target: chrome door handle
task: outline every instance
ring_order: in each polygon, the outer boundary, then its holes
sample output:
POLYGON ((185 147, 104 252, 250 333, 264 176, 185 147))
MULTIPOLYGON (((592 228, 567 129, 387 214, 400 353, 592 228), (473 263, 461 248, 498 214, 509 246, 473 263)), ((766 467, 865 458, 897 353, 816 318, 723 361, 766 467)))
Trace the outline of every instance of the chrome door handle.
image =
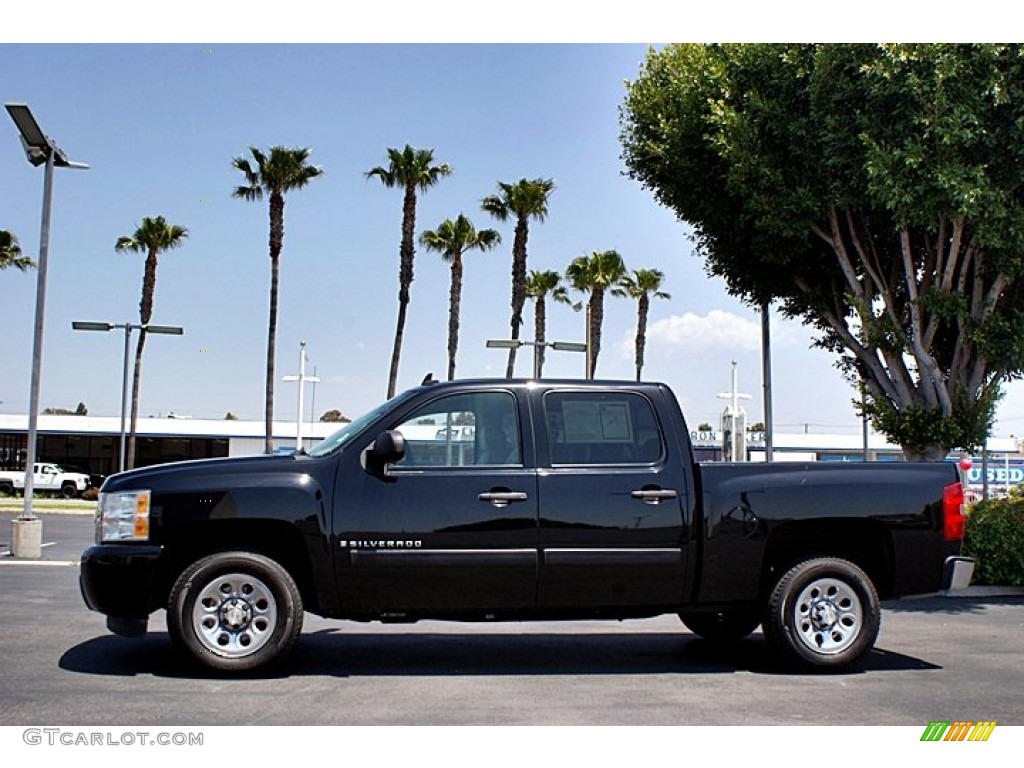
POLYGON ((525 501, 529 498, 525 492, 499 491, 491 491, 477 495, 479 500, 489 502, 496 507, 506 507, 510 502, 525 501))
POLYGON ((657 504, 664 500, 674 499, 678 497, 677 491, 669 489, 642 489, 631 491, 631 497, 642 501, 649 504, 657 504))

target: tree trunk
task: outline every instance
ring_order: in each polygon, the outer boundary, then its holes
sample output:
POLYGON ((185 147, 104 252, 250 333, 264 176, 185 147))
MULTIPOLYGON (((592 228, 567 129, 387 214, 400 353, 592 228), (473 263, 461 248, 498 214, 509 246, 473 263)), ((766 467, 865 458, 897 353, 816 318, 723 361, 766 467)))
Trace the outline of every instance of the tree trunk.
MULTIPOLYGON (((522 310, 525 303, 526 289, 528 222, 526 216, 518 216, 513 245, 512 288, 511 338, 517 341, 520 337, 520 328, 522 324, 522 310)), ((506 372, 506 378, 513 378, 517 348, 510 348, 506 372)))
POLYGON ((593 288, 591 294, 590 303, 591 313, 590 317, 591 347, 591 378, 596 378, 596 370, 601 344, 601 329, 603 321, 603 306, 604 288, 593 288))
MULTIPOLYGON (((140 330, 135 356, 131 400, 130 425, 126 448, 125 469, 133 469, 135 465, 137 418, 138 416, 142 361, 147 333, 144 327, 140 330)), ((154 301, 158 252, 156 248, 151 248, 148 252, 145 264, 142 295, 140 302, 140 324, 145 327, 151 320, 154 301)))
POLYGON ((265 454, 272 454, 274 450, 273 441, 273 427, 274 405, 276 333, 279 287, 279 262, 283 244, 283 236, 284 196, 279 192, 272 192, 270 198, 270 238, 271 282, 268 333, 265 402, 265 454))
POLYGON ((136 441, 136 434, 143 353, 147 334, 145 329, 141 329, 137 345, 135 356, 131 400, 130 428, 127 440, 125 464, 125 470, 133 469, 135 465, 136 441))
POLYGON ((451 271, 450 301, 448 343, 448 381, 455 379, 456 359, 460 322, 460 302, 463 274, 461 255, 457 253, 452 256, 451 271))
POLYGON ((903 447, 903 452, 905 457, 908 462, 939 462, 944 461, 949 451, 944 447, 940 445, 930 445, 915 448, 903 447))
POLYGON ((391 399, 395 394, 408 305, 410 300, 410 290, 414 275, 414 238, 416 211, 415 186, 411 183, 406 186, 403 204, 402 236, 400 250, 399 309, 388 383, 387 398, 391 399))
POLYGON ((545 362, 546 320, 546 309, 544 295, 539 295, 536 300, 535 313, 535 342, 536 346, 535 351, 538 361, 537 379, 542 378, 543 368, 545 362))
POLYGON ((637 332, 635 342, 635 347, 636 381, 641 381, 644 358, 646 329, 649 307, 649 299, 647 294, 642 294, 638 301, 638 313, 637 332))

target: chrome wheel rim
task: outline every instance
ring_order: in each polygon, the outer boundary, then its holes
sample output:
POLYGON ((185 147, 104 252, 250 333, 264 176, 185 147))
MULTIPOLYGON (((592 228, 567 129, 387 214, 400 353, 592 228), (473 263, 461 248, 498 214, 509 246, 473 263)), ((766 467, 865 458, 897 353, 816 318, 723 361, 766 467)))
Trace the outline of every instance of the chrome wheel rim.
POLYGON ((809 583, 800 593, 793 605, 793 622, 800 642, 815 653, 831 655, 841 653, 850 647, 857 639, 863 626, 864 618, 861 600, 849 584, 835 578, 822 578, 809 583))
POLYGON ((276 602, 272 592, 263 581, 248 574, 229 573, 209 582, 197 596, 192 613, 192 623, 196 636, 205 649, 217 655, 232 658, 244 657, 255 653, 268 642, 277 623, 276 602))

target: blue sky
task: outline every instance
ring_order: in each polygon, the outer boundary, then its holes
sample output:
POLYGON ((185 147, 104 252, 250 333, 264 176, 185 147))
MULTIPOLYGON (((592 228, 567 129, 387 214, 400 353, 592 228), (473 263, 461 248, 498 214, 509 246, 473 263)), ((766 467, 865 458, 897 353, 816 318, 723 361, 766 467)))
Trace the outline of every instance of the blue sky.
MULTIPOLYGON (((185 337, 151 337, 146 349, 140 414, 177 413, 220 419, 228 410, 252 420, 262 417, 269 278, 266 206, 230 198, 241 177, 230 162, 254 145, 308 146, 325 176, 287 198, 277 353, 278 376, 295 373, 300 340, 322 380, 315 390, 315 415, 334 407, 354 417, 384 398, 395 322, 401 194, 363 176, 365 171, 386 161, 387 147, 428 147, 455 172, 419 199, 417 233, 464 212, 477 226, 498 228, 504 241, 495 251, 466 257, 458 376, 502 376, 505 354, 484 348, 485 339, 508 336, 512 225, 494 222, 478 204, 501 181, 541 177, 555 180, 547 221, 531 226, 529 267, 562 271, 573 258, 597 250, 618 249, 629 268, 661 268, 672 300, 653 303, 645 378, 667 381, 679 394, 692 426, 719 418, 733 360, 740 362, 740 389, 755 396, 748 409, 752 420, 761 419, 758 315, 728 296, 721 281, 707 277, 687 238, 688 230, 623 173, 618 138, 623 82, 637 76, 645 44, 500 45, 236 44, 185 43, 174 45, 0 45, 3 101, 25 101, 69 157, 89 163, 91 170, 56 172, 41 406, 73 408, 82 400, 94 415, 116 415, 120 407, 121 335, 72 332, 71 320, 137 321, 144 257, 114 253, 116 238, 133 232, 142 216, 162 215, 191 233, 182 248, 161 256, 153 322, 185 326, 185 337)), ((775 422, 781 431, 857 431, 852 392, 800 324, 774 319, 775 422)), ((419 248, 398 388, 445 372, 449 270, 439 257, 419 248)), ((0 370, 0 413, 27 410, 35 274, 0 272, 0 314, 5 353, 0 370)), ((43 173, 26 163, 12 122, 0 115, 0 227, 16 232, 27 255, 37 255, 43 173)), ((598 375, 631 378, 635 303, 608 300, 598 375)), ((549 340, 582 341, 584 316, 561 306, 549 309, 549 340)), ((1001 437, 1024 430, 1024 392, 1013 384, 999 410, 1001 437)), ((584 365, 580 354, 549 352, 545 375, 579 376, 584 365)), ((296 385, 277 382, 277 418, 295 418, 296 385)), ((530 374, 530 355, 521 355, 517 373, 530 374)))

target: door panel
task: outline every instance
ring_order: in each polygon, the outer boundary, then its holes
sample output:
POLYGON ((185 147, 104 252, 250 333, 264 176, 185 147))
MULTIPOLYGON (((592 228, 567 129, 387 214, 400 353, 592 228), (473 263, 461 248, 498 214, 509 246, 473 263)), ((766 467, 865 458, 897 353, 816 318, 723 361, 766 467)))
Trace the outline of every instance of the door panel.
POLYGON ((417 409, 389 427, 404 433, 407 456, 380 475, 365 471, 350 457, 338 474, 336 539, 339 587, 347 614, 456 614, 528 609, 535 606, 538 552, 537 480, 530 440, 522 440, 523 431, 515 395, 507 391, 486 390, 443 397, 417 409))
POLYGON ((677 605, 681 601, 684 581, 683 516, 686 488, 678 447, 666 445, 651 402, 637 392, 560 392, 547 392, 539 409, 543 412, 547 465, 539 474, 541 567, 538 600, 544 608, 636 608, 677 605))

